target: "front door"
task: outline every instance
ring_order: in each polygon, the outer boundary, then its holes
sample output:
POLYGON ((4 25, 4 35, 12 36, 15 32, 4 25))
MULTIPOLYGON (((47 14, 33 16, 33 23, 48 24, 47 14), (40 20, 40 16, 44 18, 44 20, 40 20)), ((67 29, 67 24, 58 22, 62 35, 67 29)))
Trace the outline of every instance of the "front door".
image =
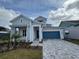
POLYGON ((35 40, 39 40, 39 27, 34 27, 34 34, 35 40))
POLYGON ((39 30, 37 30, 36 33, 36 38, 39 39, 39 30))

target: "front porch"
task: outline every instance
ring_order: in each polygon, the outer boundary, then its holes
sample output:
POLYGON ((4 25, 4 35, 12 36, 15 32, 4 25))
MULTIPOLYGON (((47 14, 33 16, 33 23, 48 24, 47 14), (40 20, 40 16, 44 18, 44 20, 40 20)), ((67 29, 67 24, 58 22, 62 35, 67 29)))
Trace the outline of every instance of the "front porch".
POLYGON ((14 34, 18 34, 22 37, 18 38, 22 41, 28 42, 32 42, 36 41, 41 42, 42 40, 42 28, 39 26, 34 25, 34 26, 29 27, 31 26, 11 26, 11 36, 14 34))
POLYGON ((27 36, 28 36, 28 30, 27 32, 28 28, 29 27, 25 26, 20 27, 22 26, 18 27, 20 26, 14 27, 12 25, 11 30, 12 28, 11 32, 11 36, 14 34, 19 34, 20 36, 19 40, 25 41, 28 42, 29 40, 27 36))

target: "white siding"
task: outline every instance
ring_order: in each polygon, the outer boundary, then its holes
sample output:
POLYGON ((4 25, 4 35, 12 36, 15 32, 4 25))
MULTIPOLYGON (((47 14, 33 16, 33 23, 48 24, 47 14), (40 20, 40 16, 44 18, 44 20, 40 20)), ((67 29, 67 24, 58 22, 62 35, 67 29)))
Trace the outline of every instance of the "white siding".
POLYGON ((12 25, 15 26, 27 26, 25 25, 29 24, 30 20, 29 22, 29 19, 26 19, 22 17, 20 17, 18 18, 12 22, 12 25))
POLYGON ((71 27, 64 30, 68 30, 69 32, 69 34, 67 36, 65 35, 67 38, 75 39, 79 39, 79 27, 71 27))

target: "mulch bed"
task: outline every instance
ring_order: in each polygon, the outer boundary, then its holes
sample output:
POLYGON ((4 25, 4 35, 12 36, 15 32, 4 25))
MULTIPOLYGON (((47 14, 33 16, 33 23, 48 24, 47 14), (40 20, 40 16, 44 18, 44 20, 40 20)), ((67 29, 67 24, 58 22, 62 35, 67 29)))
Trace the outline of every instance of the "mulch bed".
POLYGON ((0 53, 6 52, 12 50, 20 48, 31 49, 37 49, 41 50, 43 48, 40 46, 30 46, 31 43, 27 42, 29 43, 22 42, 18 43, 18 41, 16 44, 16 48, 13 48, 13 42, 9 43, 11 44, 5 43, 0 43, 0 53))

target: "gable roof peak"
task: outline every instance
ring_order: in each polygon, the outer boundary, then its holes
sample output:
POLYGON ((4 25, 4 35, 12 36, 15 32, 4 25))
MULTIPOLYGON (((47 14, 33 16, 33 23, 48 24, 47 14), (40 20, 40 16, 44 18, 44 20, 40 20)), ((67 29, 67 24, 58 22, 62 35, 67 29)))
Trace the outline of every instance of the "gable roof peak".
MULTIPOLYGON (((37 17, 35 18, 44 18, 46 17, 41 16, 39 16, 37 17)), ((46 18, 46 19, 47 19, 48 18, 46 18)))
POLYGON ((24 15, 20 14, 18 15, 9 22, 11 22, 15 20, 17 19, 15 18, 22 17, 26 18, 30 20, 32 20, 30 18, 24 15))
POLYGON ((35 20, 46 20, 48 19, 42 16, 39 16, 34 19, 35 20))

